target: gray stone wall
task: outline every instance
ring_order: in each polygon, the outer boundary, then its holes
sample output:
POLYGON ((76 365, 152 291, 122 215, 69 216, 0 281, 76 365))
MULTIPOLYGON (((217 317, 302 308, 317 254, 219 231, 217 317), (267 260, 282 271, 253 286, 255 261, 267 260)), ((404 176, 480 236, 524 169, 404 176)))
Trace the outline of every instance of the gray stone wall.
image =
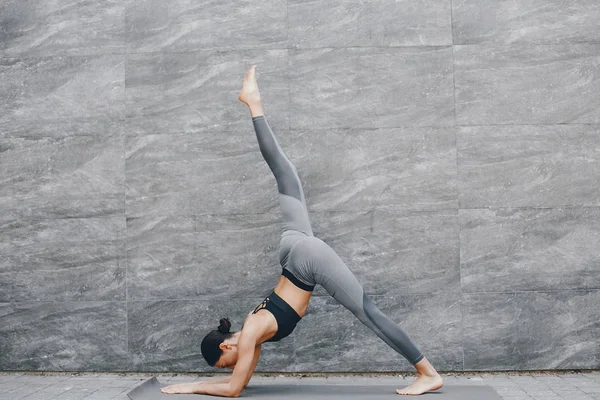
MULTIPOLYGON (((4 370, 208 371, 198 346, 205 333, 227 315, 238 330, 246 314, 271 291, 281 271, 276 259, 280 218, 275 181, 258 150, 248 109, 237 98, 243 75, 255 63, 267 119, 301 175, 315 234, 333 247, 359 279, 376 304, 407 331, 438 370, 504 370, 600 368, 600 60, 600 4, 596 1, 525 0, 518 2, 486 0, 358 1, 233 1, 203 2, 150 0, 57 2, 6 0, 0 3, 0 366, 4 370)), ((257 371, 413 371, 410 365, 318 287, 296 332, 279 343, 265 343, 257 371)))

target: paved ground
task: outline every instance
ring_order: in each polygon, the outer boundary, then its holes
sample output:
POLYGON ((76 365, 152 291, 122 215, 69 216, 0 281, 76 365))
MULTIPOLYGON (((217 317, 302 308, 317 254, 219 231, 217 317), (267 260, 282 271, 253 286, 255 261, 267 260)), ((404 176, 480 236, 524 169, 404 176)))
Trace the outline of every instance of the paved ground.
MULTIPOLYGON (((175 383, 205 379, 205 375, 191 374, 117 374, 91 373, 59 373, 53 374, 0 372, 0 399, 5 400, 76 400, 80 399, 93 400, 115 399, 128 400, 127 393, 146 379, 156 376, 161 383, 175 383)), ((467 374, 443 374, 446 385, 458 384, 475 385, 491 385, 506 400, 523 400, 527 399, 546 400, 600 400, 600 371, 582 373, 543 373, 503 374, 489 373, 467 374)), ((395 376, 365 375, 358 376, 354 375, 297 377, 293 376, 253 376, 252 383, 269 383, 304 382, 314 384, 356 384, 360 385, 395 384, 400 388, 407 385, 415 379, 413 374, 395 376)))

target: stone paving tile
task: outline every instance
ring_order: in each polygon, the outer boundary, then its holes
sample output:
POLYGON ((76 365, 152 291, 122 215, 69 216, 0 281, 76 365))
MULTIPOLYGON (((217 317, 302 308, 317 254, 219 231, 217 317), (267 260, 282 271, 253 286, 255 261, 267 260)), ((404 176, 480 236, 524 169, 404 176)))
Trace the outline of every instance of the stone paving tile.
POLYGON ((25 383, 9 390, 0 392, 0 399, 6 398, 7 399, 13 399, 22 398, 30 395, 37 392, 42 391, 50 385, 42 384, 31 384, 25 383))
MULTIPOLYGON (((54 386, 49 386, 37 392, 31 394, 27 396, 21 397, 22 399, 29 400, 50 400, 61 394, 66 392, 71 389, 64 390, 66 389, 64 387, 54 386)), ((0 393, 0 399, 2 399, 2 395, 0 393)))
POLYGON ((88 396, 83 399, 88 400, 99 400, 112 399, 122 394, 126 395, 130 390, 129 388, 117 387, 103 387, 94 392, 88 396))
POLYGON ((98 390, 98 388, 93 389, 82 387, 84 388, 76 387, 68 391, 62 393, 57 396, 52 398, 52 400, 82 400, 88 397, 94 392, 98 390))
POLYGON ((113 379, 104 379, 92 378, 90 379, 74 379, 76 380, 71 379, 64 381, 60 382, 60 384, 65 385, 82 388, 90 389, 97 389, 101 387, 113 386, 113 383, 119 383, 113 379))
POLYGON ((50 385, 54 383, 60 382, 69 378, 68 376, 41 375, 20 375, 16 376, 6 375, 0 375, 0 385, 7 383, 16 384, 24 383, 31 384, 45 384, 50 385))
POLYGON ((25 383, 21 381, 17 381, 13 382, 8 381, 6 382, 0 383, 0 393, 2 393, 8 391, 12 389, 17 388, 24 385, 25 383))

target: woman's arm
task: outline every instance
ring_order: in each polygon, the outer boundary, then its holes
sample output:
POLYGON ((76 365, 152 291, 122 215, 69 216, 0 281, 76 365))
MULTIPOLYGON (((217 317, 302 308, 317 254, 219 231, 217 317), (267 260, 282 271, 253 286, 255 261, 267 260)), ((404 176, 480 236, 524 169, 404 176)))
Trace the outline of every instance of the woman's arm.
POLYGON ((249 382, 259 358, 262 346, 251 343, 242 344, 240 340, 238 343, 240 354, 229 383, 218 383, 204 382, 197 386, 193 393, 198 394, 205 394, 229 397, 238 397, 249 382))
POLYGON ((231 379, 232 375, 225 375, 227 376, 218 377, 202 381, 197 381, 193 382, 170 385, 161 389, 162 393, 177 394, 194 394, 196 390, 200 390, 202 385, 218 383, 229 383, 231 379))
POLYGON ((231 375, 228 376, 215 378, 210 380, 176 384, 161 388, 161 392, 169 394, 187 394, 206 393, 212 390, 211 394, 231 397, 224 394, 220 394, 220 388, 223 384, 228 385, 231 379, 231 375))
MULTIPOLYGON (((206 394, 229 397, 238 397, 240 392, 247 384, 251 376, 258 361, 261 349, 260 343, 257 345, 258 338, 262 335, 262 330, 256 328, 256 325, 247 325, 244 322, 244 326, 238 342, 238 358, 236 365, 227 367, 234 370, 234 374, 223 377, 187 384, 174 385, 163 389, 164 393, 183 393, 206 394)), ((253 314, 249 311, 248 316, 253 314)))
POLYGON ((204 382, 200 382, 180 383, 161 388, 161 393, 174 394, 192 394, 201 393, 210 394, 227 397, 231 397, 222 385, 230 385, 227 383, 218 383, 204 382))
POLYGON ((233 369, 232 375, 204 381, 171 385, 161 389, 162 393, 177 394, 181 393, 194 394, 204 394, 227 397, 238 397, 249 381, 257 364, 261 350, 261 345, 256 343, 265 330, 260 324, 245 324, 238 341, 238 359, 233 369))
POLYGON ((200 383, 228 383, 231 379, 231 375, 227 375, 227 376, 210 379, 203 381, 197 382, 200 383))

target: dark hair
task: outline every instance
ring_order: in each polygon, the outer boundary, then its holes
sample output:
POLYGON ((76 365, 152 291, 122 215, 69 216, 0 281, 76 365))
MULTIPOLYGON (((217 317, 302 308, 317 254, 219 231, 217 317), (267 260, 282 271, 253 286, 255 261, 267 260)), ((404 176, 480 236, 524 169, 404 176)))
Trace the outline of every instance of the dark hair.
POLYGON ((210 366, 214 366, 221 356, 223 352, 218 346, 225 340, 231 337, 236 332, 230 332, 231 324, 228 318, 222 318, 217 329, 210 332, 205 336, 201 343, 201 351, 204 358, 210 366))

